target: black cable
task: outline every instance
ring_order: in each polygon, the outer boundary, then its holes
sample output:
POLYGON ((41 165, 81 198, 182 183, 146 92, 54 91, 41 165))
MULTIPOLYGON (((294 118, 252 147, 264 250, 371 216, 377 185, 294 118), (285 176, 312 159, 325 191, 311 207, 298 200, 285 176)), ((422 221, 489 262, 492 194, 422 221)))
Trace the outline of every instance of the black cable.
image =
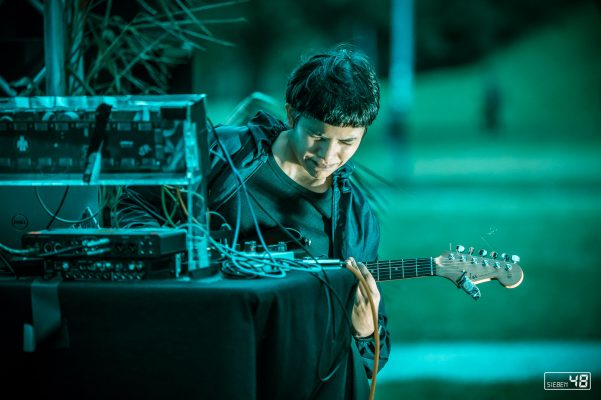
POLYGON ((65 190, 58 206, 56 210, 53 214, 51 218, 46 227, 47 231, 51 226, 56 219, 57 216, 61 210, 63 206, 70 188, 69 186, 66 186, 65 190))
POLYGON ((43 209, 49 216, 53 217, 58 221, 70 224, 77 224, 85 222, 91 220, 95 218, 100 214, 100 210, 93 214, 87 217, 77 220, 70 220, 58 217, 57 215, 50 210, 48 208, 41 197, 39 192, 38 187, 34 187, 34 190, 39 203, 43 209))
MULTIPOLYGON (((214 127, 211 120, 207 117, 207 121, 208 121, 218 144, 227 160, 230 167, 231 167, 232 171, 239 182, 239 186, 242 190, 242 191, 246 196, 249 207, 249 211, 251 215, 255 228, 258 238, 271 261, 275 261, 268 248, 265 242, 250 200, 249 193, 246 187, 245 180, 243 180, 230 156, 225 147, 222 143, 219 137, 215 131, 214 127)), ((238 229, 238 225, 237 223, 236 229, 238 229)))
POLYGON ((82 249, 86 246, 83 245, 76 245, 78 246, 73 246, 60 249, 44 253, 38 253, 33 255, 36 257, 48 257, 58 255, 60 254, 64 256, 81 256, 82 254, 75 253, 71 254, 67 254, 71 252, 82 249))
POLYGON ((91 133, 85 158, 83 181, 86 183, 90 183, 96 172, 95 167, 100 165, 100 161, 103 151, 103 147, 107 137, 106 129, 112 108, 112 105, 102 103, 95 109, 95 123, 94 128, 91 133))
MULTIPOLYGON (((146 211, 160 223, 164 224, 168 222, 168 220, 158 213, 156 211, 153 205, 146 200, 137 192, 128 187, 127 186, 124 190, 127 196, 127 199, 142 207, 146 211)), ((118 212, 118 214, 122 214, 127 209, 125 208, 118 212)))

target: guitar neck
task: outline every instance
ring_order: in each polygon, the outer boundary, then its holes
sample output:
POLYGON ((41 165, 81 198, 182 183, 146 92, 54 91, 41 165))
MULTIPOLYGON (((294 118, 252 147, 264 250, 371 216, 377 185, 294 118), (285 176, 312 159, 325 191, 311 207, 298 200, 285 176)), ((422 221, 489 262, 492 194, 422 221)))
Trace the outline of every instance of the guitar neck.
POLYGON ((436 275, 436 267, 433 257, 427 258, 412 258, 396 260, 370 262, 364 263, 377 282, 415 278, 436 275))

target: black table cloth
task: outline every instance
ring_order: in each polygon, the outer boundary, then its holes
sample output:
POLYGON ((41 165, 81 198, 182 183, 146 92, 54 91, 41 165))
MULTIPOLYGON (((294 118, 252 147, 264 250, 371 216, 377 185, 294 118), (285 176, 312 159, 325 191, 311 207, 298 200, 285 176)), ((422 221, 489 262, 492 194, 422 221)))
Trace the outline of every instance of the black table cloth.
POLYGON ((363 398, 368 383, 351 351, 350 315, 357 283, 352 274, 344 269, 325 273, 291 272, 283 279, 225 279, 219 276, 200 280, 175 280, 116 282, 89 281, 83 282, 60 282, 7 278, 0 279, 0 353, 2 357, 0 379, 4 392, 12 388, 20 395, 31 395, 41 398, 85 398, 254 399, 363 398))

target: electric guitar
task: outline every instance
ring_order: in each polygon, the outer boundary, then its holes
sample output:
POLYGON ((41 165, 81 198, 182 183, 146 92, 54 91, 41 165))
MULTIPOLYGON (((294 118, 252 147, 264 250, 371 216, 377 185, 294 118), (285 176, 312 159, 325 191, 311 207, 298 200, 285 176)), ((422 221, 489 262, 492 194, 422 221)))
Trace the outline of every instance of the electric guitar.
POLYGON ((403 259, 397 260, 369 262, 364 263, 377 282, 415 278, 430 276, 439 276, 449 279, 458 287, 462 288, 476 300, 480 297, 480 292, 476 284, 497 280, 506 288, 515 288, 523 282, 523 272, 519 263, 520 259, 517 255, 499 254, 493 251, 489 254, 486 250, 480 250, 476 255, 472 246, 466 254, 463 246, 457 246, 455 251, 448 251, 436 257, 403 259))

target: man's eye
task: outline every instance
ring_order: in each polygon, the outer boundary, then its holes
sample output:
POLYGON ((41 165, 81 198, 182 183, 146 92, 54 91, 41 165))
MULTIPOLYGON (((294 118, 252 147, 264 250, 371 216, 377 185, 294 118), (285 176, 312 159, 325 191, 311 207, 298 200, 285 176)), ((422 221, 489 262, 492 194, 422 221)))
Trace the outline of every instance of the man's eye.
POLYGON ((352 145, 353 143, 352 141, 348 142, 350 141, 342 141, 341 143, 344 145, 352 145))
POLYGON ((313 139, 318 140, 322 139, 322 137, 318 135, 310 135, 313 139))

